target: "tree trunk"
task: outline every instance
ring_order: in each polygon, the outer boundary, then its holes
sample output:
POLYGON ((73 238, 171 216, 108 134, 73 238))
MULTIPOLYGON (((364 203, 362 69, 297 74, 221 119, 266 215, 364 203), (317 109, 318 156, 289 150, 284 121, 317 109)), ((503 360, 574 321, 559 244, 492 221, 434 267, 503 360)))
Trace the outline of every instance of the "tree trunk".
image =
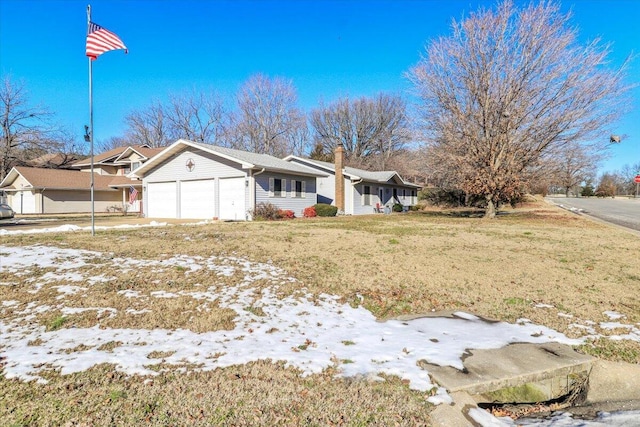
POLYGON ((484 218, 490 219, 495 218, 496 214, 496 206, 494 202, 493 201, 491 196, 487 196, 486 198, 487 202, 486 210, 485 211, 484 218))

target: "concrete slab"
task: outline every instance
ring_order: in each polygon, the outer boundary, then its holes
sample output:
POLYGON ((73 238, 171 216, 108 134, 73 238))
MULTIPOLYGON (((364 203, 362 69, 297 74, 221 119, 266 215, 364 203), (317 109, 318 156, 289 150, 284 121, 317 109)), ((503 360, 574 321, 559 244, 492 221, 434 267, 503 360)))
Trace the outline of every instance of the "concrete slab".
POLYGON ((640 365, 618 362, 599 360, 594 365, 589 380, 589 388, 585 404, 604 404, 614 402, 627 402, 631 405, 635 401, 637 406, 640 401, 640 365))
POLYGON ((466 370, 460 371, 454 368, 427 364, 426 368, 436 382, 451 392, 468 392, 478 402, 493 402, 522 400, 522 392, 531 395, 530 401, 536 402, 558 398, 568 393, 576 382, 584 382, 588 376, 595 358, 577 353, 571 347, 556 343, 545 344, 513 344, 499 349, 483 350, 470 350, 471 355, 462 361, 466 370), (490 393, 508 390, 502 399, 499 394, 490 393), (511 392, 521 394, 516 397, 508 397, 511 392))
POLYGON ((468 394, 464 392, 455 392, 450 394, 454 401, 454 403, 450 405, 444 404, 438 406, 431 412, 430 417, 431 425, 434 427, 467 427, 474 424, 467 414, 471 408, 477 408, 475 400, 468 394))

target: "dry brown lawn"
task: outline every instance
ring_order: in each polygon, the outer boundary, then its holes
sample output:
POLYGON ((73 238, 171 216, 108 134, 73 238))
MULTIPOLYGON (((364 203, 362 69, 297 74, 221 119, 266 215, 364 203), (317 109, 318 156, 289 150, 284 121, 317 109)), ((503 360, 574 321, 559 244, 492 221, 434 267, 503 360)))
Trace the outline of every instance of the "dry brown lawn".
MULTIPOLYGON (((362 304, 381 319, 444 310, 463 310, 485 317, 511 322, 523 317, 575 337, 585 332, 569 326, 576 323, 610 321, 603 311, 623 312, 627 325, 640 323, 640 236, 583 218, 538 201, 503 213, 494 220, 485 220, 461 211, 428 211, 405 214, 354 217, 301 219, 279 222, 221 223, 100 231, 92 238, 88 232, 2 236, 2 245, 12 246, 40 244, 98 251, 113 257, 159 260, 175 255, 200 256, 242 256, 254 261, 274 263, 299 281, 279 289, 283 295, 294 292, 302 285, 315 294, 335 294, 353 305, 362 304)), ((205 373, 164 373, 151 380, 120 375, 109 365, 66 376, 52 374, 48 385, 7 380, 0 374, 0 425, 426 425, 430 408, 421 394, 410 390, 394 377, 381 384, 358 380, 336 380, 331 372, 302 379, 296 371, 267 361, 205 373)), ((152 267, 108 272, 88 265, 92 275, 111 278, 88 288, 82 296, 68 295, 65 300, 89 310, 67 316, 55 311, 45 312, 33 320, 49 328, 101 326, 123 328, 184 328, 199 332, 233 328, 234 311, 188 298, 140 298, 124 307, 116 292, 131 289, 146 297, 163 282, 177 292, 197 290, 203 283, 221 290, 239 277, 217 277, 213 283, 208 271, 188 272, 181 266, 155 273, 152 267), (117 315, 99 309, 103 307, 117 308, 117 315), (127 315, 126 307, 139 311, 127 315)), ((38 303, 54 305, 62 281, 46 283, 36 295, 27 291, 46 271, 33 271, 29 277, 2 272, 0 282, 15 284, 2 287, 4 300, 21 301, 15 311, 37 298, 38 303)), ((580 349, 606 359, 640 363, 640 346, 635 342, 598 339, 580 349)), ((7 308, 4 315, 12 318, 14 308, 7 308)), ((595 329, 604 335, 620 332, 595 329)))

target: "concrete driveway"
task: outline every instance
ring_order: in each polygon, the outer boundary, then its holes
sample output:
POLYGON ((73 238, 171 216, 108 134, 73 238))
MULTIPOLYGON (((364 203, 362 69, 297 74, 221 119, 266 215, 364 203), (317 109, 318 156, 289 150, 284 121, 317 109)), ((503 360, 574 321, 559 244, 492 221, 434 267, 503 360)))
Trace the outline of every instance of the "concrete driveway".
POLYGON ((584 214, 617 225, 634 230, 640 231, 640 198, 635 199, 626 197, 608 198, 599 198, 547 197, 546 200, 577 213, 584 214))

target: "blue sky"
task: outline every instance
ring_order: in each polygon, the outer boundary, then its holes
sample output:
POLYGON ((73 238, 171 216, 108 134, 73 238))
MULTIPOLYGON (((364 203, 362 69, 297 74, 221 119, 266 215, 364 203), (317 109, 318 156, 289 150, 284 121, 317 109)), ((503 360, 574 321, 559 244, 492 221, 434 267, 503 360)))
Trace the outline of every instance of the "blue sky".
MULTIPOLYGON (((85 55, 86 7, 91 4, 93 21, 119 35, 129 49, 128 56, 122 51, 106 52, 93 65, 95 141, 100 141, 125 133, 124 117, 133 110, 144 108, 154 100, 165 101, 168 95, 190 90, 218 92, 231 101, 240 85, 256 72, 291 79, 297 88, 300 106, 307 111, 317 106, 319 101, 331 102, 341 96, 372 96, 382 91, 408 94, 412 86, 402 75, 417 62, 429 39, 449 34, 451 20, 461 18, 480 6, 493 7, 494 1, 473 0, 335 1, 324 0, 238 1, 206 0, 167 1, 137 0, 0 0, 0 71, 25 82, 31 103, 45 105, 55 113, 59 122, 74 132, 80 140, 89 118, 88 93, 88 61, 85 55)), ((583 41, 599 36, 613 43, 612 64, 619 65, 631 52, 640 53, 640 0, 574 0, 562 2, 563 10, 572 10, 583 41)), ((612 147, 610 159, 603 163, 601 170, 613 170, 640 160, 640 89, 635 88, 633 110, 614 126, 617 133, 629 135, 625 141, 612 147)), ((638 82, 640 74, 639 56, 631 67, 630 76, 638 82)))

